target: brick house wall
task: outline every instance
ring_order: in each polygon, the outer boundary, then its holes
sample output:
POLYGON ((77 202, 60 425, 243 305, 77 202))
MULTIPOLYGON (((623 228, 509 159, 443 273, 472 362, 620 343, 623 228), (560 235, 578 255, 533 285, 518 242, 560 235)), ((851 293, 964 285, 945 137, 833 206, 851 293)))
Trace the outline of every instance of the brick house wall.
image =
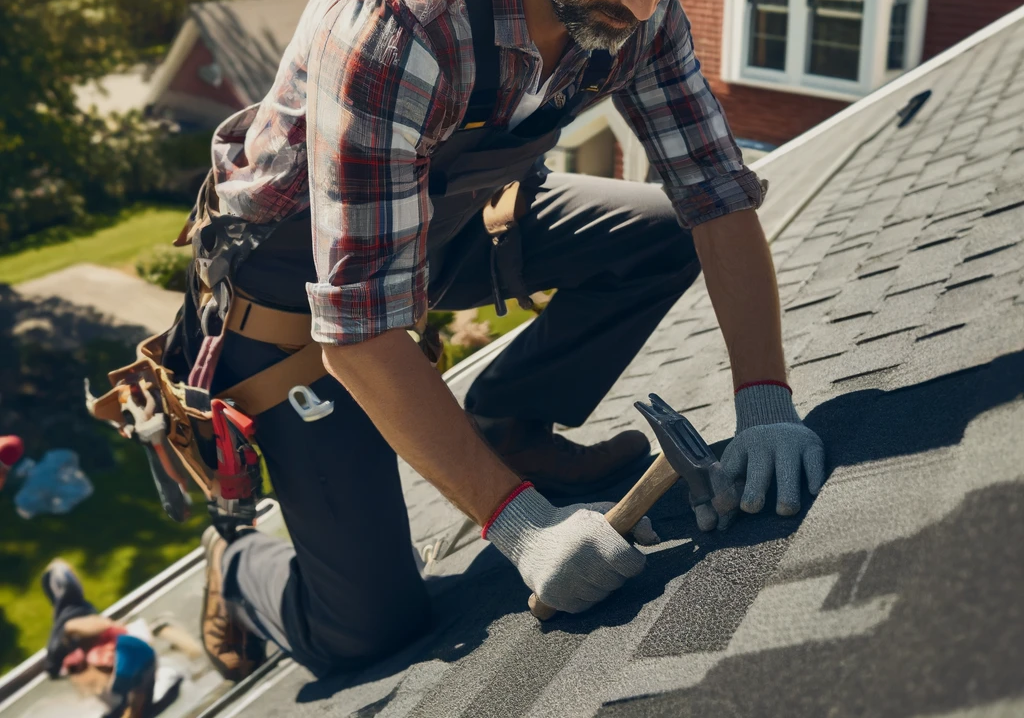
POLYGON ((168 90, 186 95, 205 99, 225 105, 235 110, 242 109, 245 105, 239 98, 231 82, 225 77, 218 88, 202 80, 199 74, 199 69, 214 62, 214 57, 208 47, 202 40, 197 40, 189 53, 168 85, 168 90))
MULTIPOLYGON (((681 0, 691 24, 696 53, 706 78, 722 105, 734 134, 741 138, 781 144, 813 127, 847 106, 847 102, 726 83, 721 80, 721 55, 725 0, 681 0)), ((932 57, 1021 6, 1021 0, 984 0, 972 2, 965 0, 928 0, 922 62, 932 57)))
POLYGON ((982 2, 969 2, 965 0, 928 0, 928 4, 922 61, 929 59, 995 21, 1006 14, 1022 6, 1021 0, 986 0, 982 2))
MULTIPOLYGON (((702 66, 703 74, 722 105, 731 128, 736 137, 779 145, 801 134, 846 107, 849 103, 787 92, 768 90, 723 82, 720 77, 724 5, 724 0, 683 0, 683 5, 691 26, 696 55, 702 66)), ((955 3, 961 0, 947 0, 955 3)))

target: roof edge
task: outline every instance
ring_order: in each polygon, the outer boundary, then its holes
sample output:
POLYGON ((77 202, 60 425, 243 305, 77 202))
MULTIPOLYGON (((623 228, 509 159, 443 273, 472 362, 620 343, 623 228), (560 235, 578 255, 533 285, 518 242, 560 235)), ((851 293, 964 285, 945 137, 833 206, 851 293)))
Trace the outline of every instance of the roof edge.
POLYGON ((157 103, 167 90, 196 43, 200 38, 198 24, 191 14, 183 24, 164 59, 157 70, 153 79, 153 83, 145 104, 150 105, 157 103))

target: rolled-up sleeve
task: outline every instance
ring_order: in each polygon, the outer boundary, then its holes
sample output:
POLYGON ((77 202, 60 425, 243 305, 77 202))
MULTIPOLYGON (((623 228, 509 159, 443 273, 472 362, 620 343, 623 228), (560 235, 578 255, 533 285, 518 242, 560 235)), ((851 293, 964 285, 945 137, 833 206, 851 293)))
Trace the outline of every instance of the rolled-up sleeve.
POLYGON ((308 73, 307 142, 314 253, 318 282, 306 285, 313 317, 312 335, 318 343, 338 345, 362 342, 391 329, 412 327, 426 311, 427 269, 425 246, 431 211, 428 186, 429 160, 425 148, 439 108, 437 97, 443 81, 436 58, 408 18, 397 17, 385 3, 341 3, 334 19, 322 25, 308 73))
POLYGON ((666 193, 672 201, 682 225, 688 228, 735 211, 760 207, 765 191, 756 174, 744 166, 741 153, 734 139, 720 104, 700 71, 700 62, 695 58, 689 25, 678 0, 669 0, 664 17, 656 32, 648 55, 631 82, 614 95, 615 105, 642 142, 650 162, 663 180, 666 193))

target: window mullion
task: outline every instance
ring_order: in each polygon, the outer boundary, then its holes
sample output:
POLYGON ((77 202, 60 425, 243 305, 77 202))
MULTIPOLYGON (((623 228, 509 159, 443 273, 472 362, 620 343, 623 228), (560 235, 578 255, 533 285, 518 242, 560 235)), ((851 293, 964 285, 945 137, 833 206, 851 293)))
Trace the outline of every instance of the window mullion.
POLYGON ((803 84, 805 79, 809 46, 809 6, 807 0, 789 0, 790 22, 789 42, 787 48, 787 76, 789 81, 794 84, 803 84))

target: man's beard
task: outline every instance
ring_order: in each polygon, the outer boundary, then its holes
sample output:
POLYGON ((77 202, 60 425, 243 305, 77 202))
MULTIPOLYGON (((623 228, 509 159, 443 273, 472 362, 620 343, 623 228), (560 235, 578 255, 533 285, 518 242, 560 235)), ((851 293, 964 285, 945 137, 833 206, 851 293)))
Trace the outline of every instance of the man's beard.
POLYGON ((633 33, 639 23, 635 16, 624 6, 600 0, 551 0, 557 18, 566 28, 571 38, 582 48, 587 51, 606 50, 615 54, 633 33), (601 19, 602 12, 626 24, 625 28, 606 24, 601 19))

